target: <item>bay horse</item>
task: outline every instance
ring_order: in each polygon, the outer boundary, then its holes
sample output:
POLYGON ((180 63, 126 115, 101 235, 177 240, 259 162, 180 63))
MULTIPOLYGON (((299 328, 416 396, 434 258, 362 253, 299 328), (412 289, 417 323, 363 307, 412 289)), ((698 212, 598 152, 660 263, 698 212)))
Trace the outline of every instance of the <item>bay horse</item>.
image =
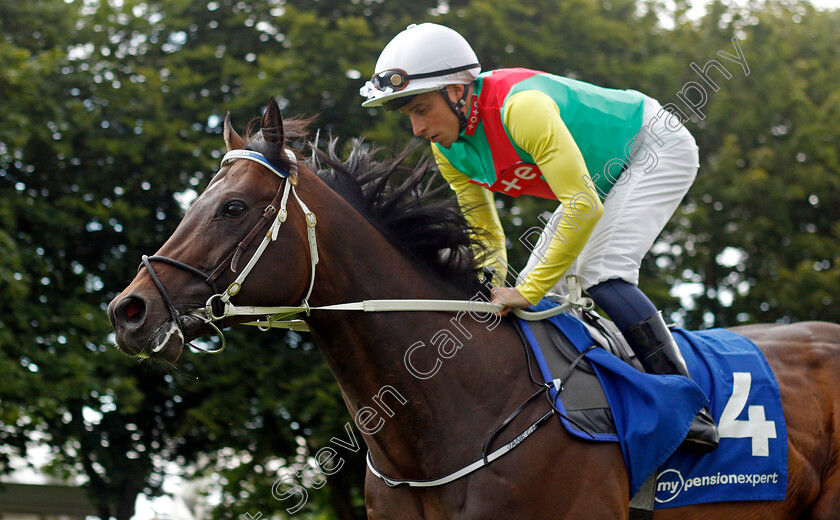
MULTIPOLYGON (((420 164, 398 188, 386 184, 388 176, 407 169, 396 161, 379 163, 358 143, 345 164, 333 153, 317 152, 328 168, 311 167, 283 143, 289 135, 300 136, 301 125, 283 121, 277 103, 271 99, 256 134, 240 138, 226 117, 223 132, 229 154, 203 193, 192 204, 177 229, 153 257, 146 257, 134 280, 107 307, 119 349, 130 355, 176 361, 186 342, 219 329, 211 325, 236 304, 254 310, 284 308, 300 316, 337 379, 348 410, 356 420, 377 471, 391 478, 428 480, 452 473, 481 457, 483 441, 535 391, 519 335, 511 318, 490 314, 429 310, 381 313, 323 307, 361 300, 469 300, 489 293, 480 281, 469 226, 450 196, 428 202, 424 187, 430 169, 420 164), (460 340, 440 337, 442 332, 458 330, 460 340)), ((574 438, 554 419, 538 429, 506 455, 457 480, 435 487, 390 487, 367 468, 365 491, 366 508, 370 519, 627 519, 629 482, 618 444, 587 442, 574 438)), ((717 503, 654 511, 655 519, 840 519, 840 326, 820 321, 783 325, 750 325, 732 329, 758 344, 778 378, 789 440, 789 477, 785 501, 717 503)), ((536 399, 513 419, 491 448, 503 446, 545 414, 548 404, 536 399)), ((226 316, 224 326, 245 322, 254 316, 226 316)))

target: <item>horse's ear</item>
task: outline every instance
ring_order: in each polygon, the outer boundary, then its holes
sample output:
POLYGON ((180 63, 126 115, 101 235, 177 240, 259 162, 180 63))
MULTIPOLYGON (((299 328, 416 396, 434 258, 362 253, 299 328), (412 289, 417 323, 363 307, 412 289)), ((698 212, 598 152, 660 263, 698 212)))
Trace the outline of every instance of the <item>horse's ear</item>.
POLYGON ((224 122, 224 129, 223 133, 228 152, 229 150, 240 149, 244 148, 246 144, 245 140, 236 133, 230 122, 230 112, 227 112, 224 122))
POLYGON ((265 141, 282 146, 284 142, 284 133, 282 117, 280 111, 279 105, 273 96, 269 100, 267 108, 261 122, 261 132, 265 141))

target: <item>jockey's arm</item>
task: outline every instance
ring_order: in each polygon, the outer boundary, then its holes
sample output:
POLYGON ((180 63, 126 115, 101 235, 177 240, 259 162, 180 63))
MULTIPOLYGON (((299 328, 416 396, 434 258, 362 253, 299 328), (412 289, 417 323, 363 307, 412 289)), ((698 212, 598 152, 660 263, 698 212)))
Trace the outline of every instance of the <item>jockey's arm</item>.
MULTIPOLYGON (((484 260, 480 267, 492 266, 496 271, 496 280, 504 280, 507 269, 507 260, 505 240, 505 235, 500 221, 492 192, 474 183, 470 182, 468 177, 451 165, 447 159, 438 151, 437 147, 433 145, 432 150, 437 164, 443 177, 455 192, 459 205, 471 227, 479 232, 473 232, 473 238, 483 245, 484 260)), ((475 254, 482 254, 480 250, 475 254)))
POLYGON ((603 206, 588 173, 582 154, 562 119, 557 106, 551 98, 540 91, 529 90, 514 94, 506 101, 502 116, 512 140, 532 157, 555 196, 565 209, 543 259, 525 278, 517 288, 522 296, 533 304, 537 303, 563 276, 583 249, 603 211, 603 206))

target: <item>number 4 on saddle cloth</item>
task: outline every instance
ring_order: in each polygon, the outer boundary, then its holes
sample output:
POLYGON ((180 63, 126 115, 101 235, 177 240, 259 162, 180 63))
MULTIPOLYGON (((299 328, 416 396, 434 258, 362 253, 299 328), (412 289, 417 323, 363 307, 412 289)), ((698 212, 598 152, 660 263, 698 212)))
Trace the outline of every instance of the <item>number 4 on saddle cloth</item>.
MULTIPOLYGON (((536 359, 545 381, 554 385, 551 391, 557 409, 571 420, 559 419, 571 434, 589 442, 619 442, 628 471, 632 497, 656 471, 655 509, 709 502, 744 500, 782 500, 785 496, 787 480, 787 435, 778 386, 772 371, 760 350, 747 338, 722 329, 693 332, 672 328, 693 380, 681 376, 644 374, 627 346, 616 346, 621 336, 612 324, 594 314, 558 314, 542 322, 518 321, 536 359), (719 425, 720 445, 715 451, 704 455, 678 450, 694 416, 707 402, 713 417, 719 425), (568 369, 580 353, 597 343, 608 348, 592 348, 572 371, 568 369), (607 349, 622 355, 624 361, 607 349)), ((554 307, 555 303, 544 300, 529 310, 541 311, 554 307)))

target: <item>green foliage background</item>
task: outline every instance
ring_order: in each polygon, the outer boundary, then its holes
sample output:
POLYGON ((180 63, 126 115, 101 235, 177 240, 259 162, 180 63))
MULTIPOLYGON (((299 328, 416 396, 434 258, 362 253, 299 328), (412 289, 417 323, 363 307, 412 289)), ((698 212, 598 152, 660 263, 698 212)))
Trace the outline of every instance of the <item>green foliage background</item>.
MULTIPOLYGON (((670 316, 688 327, 726 326, 749 322, 840 321, 837 236, 840 232, 840 167, 837 142, 840 131, 840 14, 789 1, 753 1, 740 8, 714 1, 700 20, 688 19, 689 3, 624 0, 260 0, 252 1, 33 0, 0 4, 0 310, 0 469, 38 443, 51 447, 53 474, 82 476, 103 518, 130 519, 138 493, 159 494, 165 473, 204 479, 215 504, 214 519, 232 519, 249 512, 284 518, 291 504, 271 495, 276 479, 307 465, 309 457, 335 437, 346 439, 345 423, 351 422, 332 376, 308 338, 293 334, 231 331, 228 351, 220 357, 185 355, 176 367, 136 362, 114 351, 104 308, 132 277, 141 254, 155 251, 175 227, 183 210, 178 198, 204 187, 222 154, 221 121, 227 110, 240 130, 274 94, 287 115, 317 116, 315 129, 344 139, 360 135, 381 146, 402 147, 410 137, 409 125, 397 115, 362 109, 357 92, 386 42, 409 23, 433 20, 457 28, 473 45, 485 69, 525 65, 610 87, 635 89, 679 106, 678 91, 699 77, 689 66, 717 58, 732 76, 728 79, 712 71, 721 89, 710 93, 701 118, 688 123, 701 148, 701 171, 685 202, 646 260, 641 284, 670 316), (749 65, 749 75, 717 52, 733 53, 736 37, 749 65)), ((319 488, 323 476, 311 475, 308 504, 295 518, 363 519, 363 453, 342 452, 346 465, 319 488)), ((500 210, 510 237, 516 238, 551 207, 540 201, 504 199, 500 210)), ((523 265, 528 251, 513 239, 512 265, 523 265)))

